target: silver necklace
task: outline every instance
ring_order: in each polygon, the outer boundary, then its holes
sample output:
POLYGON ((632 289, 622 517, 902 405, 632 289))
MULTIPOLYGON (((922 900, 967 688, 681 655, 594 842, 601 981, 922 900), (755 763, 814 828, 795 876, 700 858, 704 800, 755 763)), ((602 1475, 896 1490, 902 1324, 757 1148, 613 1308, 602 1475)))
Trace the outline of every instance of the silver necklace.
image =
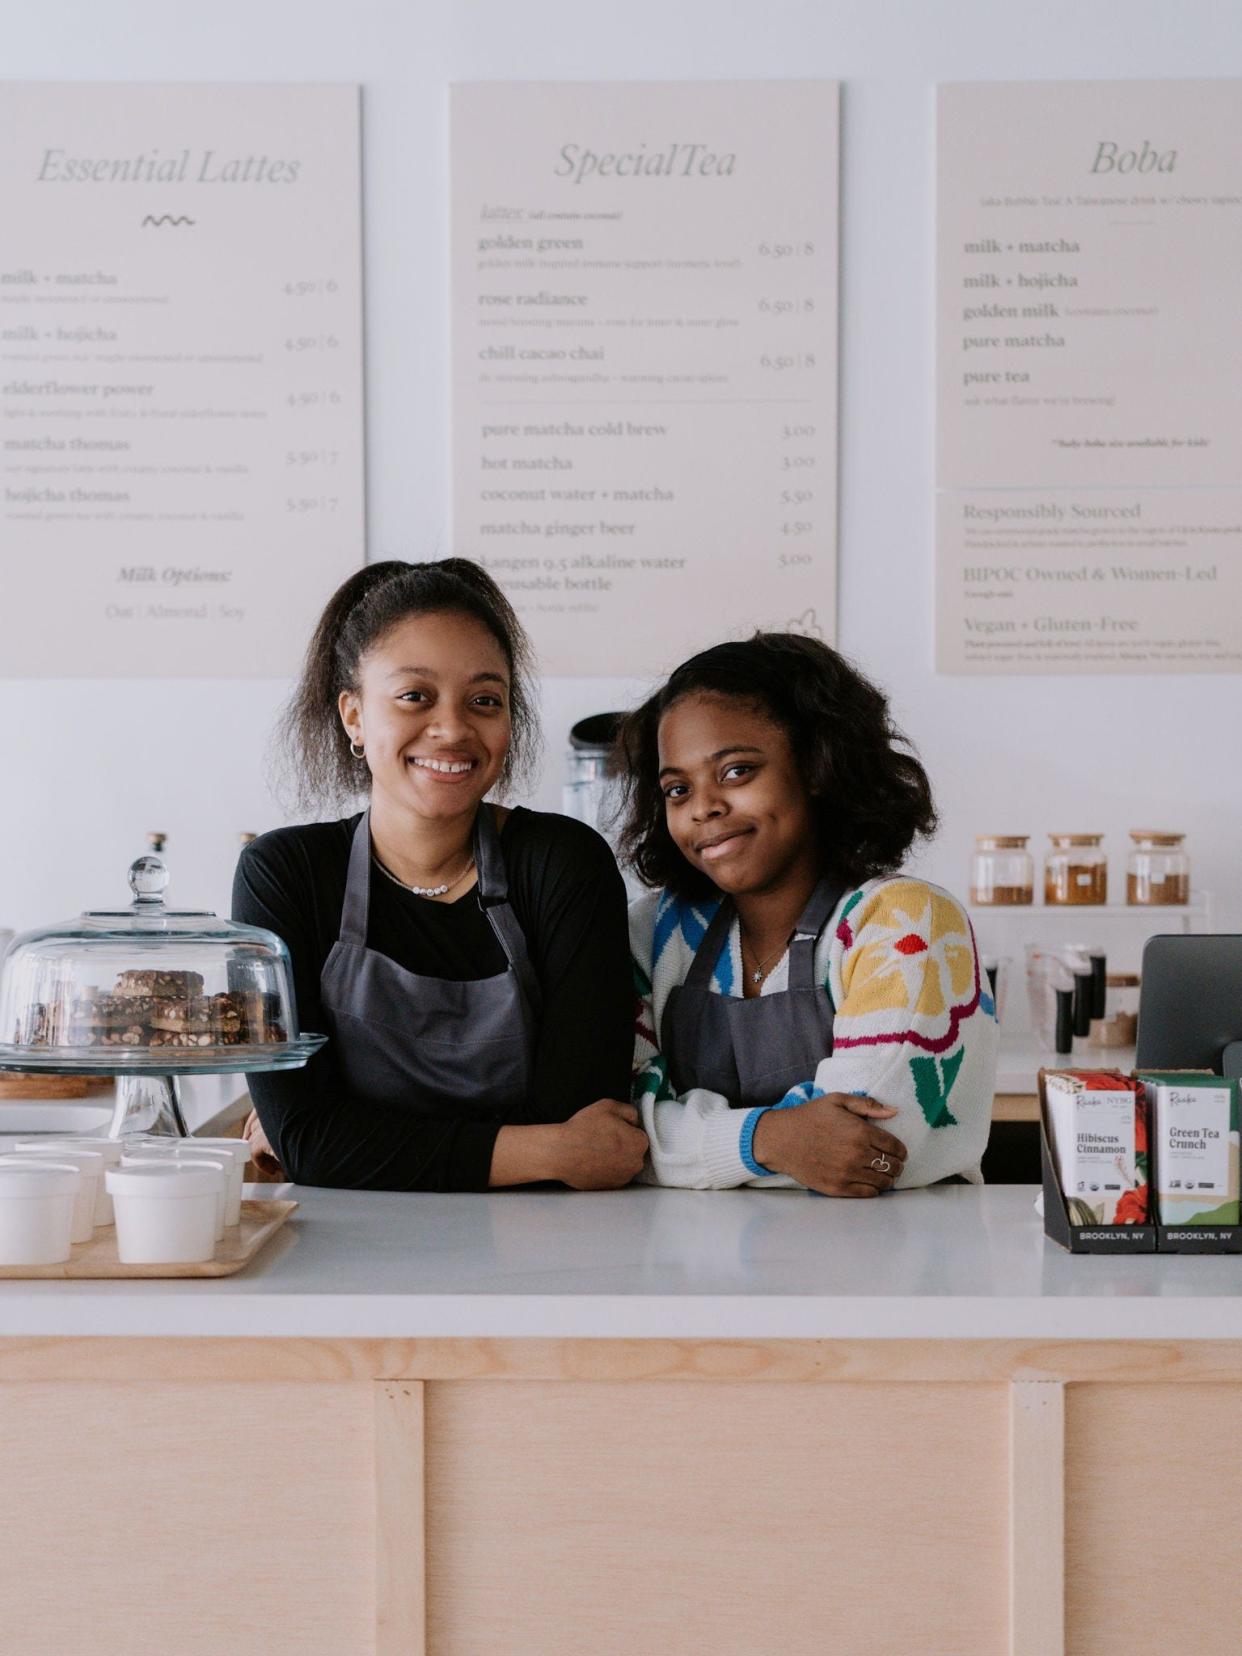
POLYGON ((446 894, 462 882, 475 867, 475 858, 472 854, 462 872, 450 882, 431 887, 408 885, 393 874, 372 852, 372 861, 379 870, 394 883, 403 889, 421 897, 438 897, 446 894))
MULTIPOLYGON (((756 984, 761 984, 769 973, 768 968, 774 963, 778 963, 787 951, 792 940, 792 932, 789 938, 775 951, 754 967, 751 973, 751 981, 756 984)), ((744 951, 746 944, 745 937, 740 935, 740 947, 744 951)))

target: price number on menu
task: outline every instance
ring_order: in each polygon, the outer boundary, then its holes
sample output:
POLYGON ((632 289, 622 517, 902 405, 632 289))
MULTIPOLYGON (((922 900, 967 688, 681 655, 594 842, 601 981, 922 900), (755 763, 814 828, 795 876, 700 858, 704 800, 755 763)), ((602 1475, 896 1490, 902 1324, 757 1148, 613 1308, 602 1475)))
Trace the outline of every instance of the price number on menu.
POLYGON ((813 532, 813 524, 807 520, 789 520, 782 523, 781 528, 782 535, 786 537, 800 537, 813 532))
POLYGON ((341 402, 341 394, 334 390, 321 391, 308 389, 288 393, 285 398, 286 406, 297 409, 306 409, 329 406, 338 406, 341 402))
POLYGON ((809 315, 815 311, 815 302, 813 298, 779 298, 761 297, 758 302, 758 309, 761 314, 774 316, 789 315, 809 315))
POLYGON ((813 561, 813 555, 809 552, 782 552, 778 557, 778 566, 782 568, 789 568, 810 565, 813 561))
POLYGON ((339 284, 336 279, 329 277, 292 279, 283 282, 282 291, 286 296, 297 298, 314 296, 335 295, 339 290, 339 284))
POLYGON ((814 498, 814 491, 807 489, 784 489, 780 497, 782 505, 791 506, 800 506, 812 502, 814 498))
POLYGON ((339 349, 340 342, 337 335, 330 334, 312 334, 287 337, 284 342, 284 349, 288 352, 298 354, 317 351, 329 351, 339 349))
POLYGON ((758 244, 758 253, 760 257, 776 260, 783 260, 812 257, 815 253, 815 243, 811 241, 763 241, 758 244))
POLYGON ((286 497, 285 508, 287 513, 298 515, 320 512, 331 513, 337 511, 340 502, 336 497, 318 496, 286 497))
POLYGON ((784 353, 772 354, 764 353, 759 358, 759 367, 767 372, 784 373, 794 370, 814 369, 816 365, 816 357, 814 353, 784 353))
POLYGON ((787 454, 781 457, 781 471, 808 470, 814 469, 816 465, 816 456, 808 454, 787 454))
POLYGON ((802 423, 804 424, 783 424, 781 433, 782 441, 800 441, 808 439, 814 439, 816 435, 816 428, 814 424, 802 423))
POLYGON ((290 467, 307 467, 317 465, 336 465, 339 460, 339 451, 327 449, 298 449, 285 451, 285 466, 290 467))

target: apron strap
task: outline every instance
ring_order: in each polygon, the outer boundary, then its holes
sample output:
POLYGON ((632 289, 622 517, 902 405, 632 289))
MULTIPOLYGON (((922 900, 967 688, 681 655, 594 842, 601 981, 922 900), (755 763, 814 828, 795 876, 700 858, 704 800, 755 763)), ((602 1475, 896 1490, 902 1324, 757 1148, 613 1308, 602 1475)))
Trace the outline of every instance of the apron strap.
POLYGON ((339 936, 341 942, 365 946, 368 920, 371 870, 370 809, 364 812, 353 837, 350 854, 339 936))
POLYGON ((525 938, 508 899, 508 879, 493 808, 485 802, 479 806, 474 829, 473 840, 478 877, 477 892, 480 904, 516 976, 533 1020, 538 1017, 542 1003, 541 990, 529 956, 525 938))
POLYGON ((493 808, 483 801, 477 810, 472 839, 477 872, 477 890, 480 904, 486 909, 495 904, 508 904, 508 880, 493 808))
POLYGON ((731 898, 723 896, 695 954, 685 981, 686 987, 705 990, 710 990, 712 975, 721 952, 726 943, 735 912, 731 898))
MULTIPOLYGON (((846 889, 824 878, 817 884, 796 924, 794 937, 789 947, 789 989, 814 989, 814 952, 820 934, 835 910, 846 889)), ((736 912, 731 898, 724 896, 697 949, 685 981, 685 986, 703 990, 710 990, 712 976, 736 912)))
POLYGON ((818 883, 796 924, 794 937, 789 947, 789 970, 788 983, 790 989, 812 989, 816 987, 814 976, 814 953, 819 936, 838 905, 845 888, 823 878, 818 883))

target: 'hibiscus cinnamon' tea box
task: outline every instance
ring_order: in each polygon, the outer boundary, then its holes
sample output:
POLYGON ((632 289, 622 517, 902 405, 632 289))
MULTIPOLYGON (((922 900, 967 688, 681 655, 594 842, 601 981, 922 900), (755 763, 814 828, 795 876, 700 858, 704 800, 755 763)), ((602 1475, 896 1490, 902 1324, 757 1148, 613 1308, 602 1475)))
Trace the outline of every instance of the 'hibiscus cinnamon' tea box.
POLYGON ((1235 1227, 1239 1225, 1239 1106, 1237 1082, 1208 1073, 1144 1072, 1139 1075, 1151 1119, 1157 1218, 1162 1227, 1235 1227))
POLYGON ((1145 1226, 1148 1222, 1148 1180, 1145 1100, 1138 1081, 1113 1070, 1063 1070, 1045 1072, 1043 1079, 1046 1121, 1053 1160, 1069 1224, 1073 1227, 1145 1226))

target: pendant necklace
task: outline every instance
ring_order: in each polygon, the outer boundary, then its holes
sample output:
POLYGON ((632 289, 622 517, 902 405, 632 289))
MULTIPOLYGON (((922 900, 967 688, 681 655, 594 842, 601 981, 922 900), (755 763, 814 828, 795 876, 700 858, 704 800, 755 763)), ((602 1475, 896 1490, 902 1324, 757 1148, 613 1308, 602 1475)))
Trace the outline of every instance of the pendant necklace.
MULTIPOLYGON (((755 966, 751 972, 751 981, 756 985, 761 984, 769 973, 769 968, 783 957, 789 947, 793 935, 792 932, 782 945, 775 951, 755 966)), ((740 947, 744 952, 745 940, 740 936, 740 947)))
POLYGON ((393 874, 372 852, 372 860, 375 866, 388 878, 404 890, 421 897, 433 898, 447 894, 464 880, 475 867, 475 857, 471 855, 465 867, 453 881, 439 885, 426 887, 415 885, 408 885, 393 874))

